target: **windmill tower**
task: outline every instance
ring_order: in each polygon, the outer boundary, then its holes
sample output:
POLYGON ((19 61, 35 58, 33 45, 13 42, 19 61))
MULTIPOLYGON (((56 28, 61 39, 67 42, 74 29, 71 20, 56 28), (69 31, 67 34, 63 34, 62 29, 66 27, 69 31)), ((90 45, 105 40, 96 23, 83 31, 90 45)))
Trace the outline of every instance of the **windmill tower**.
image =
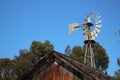
POLYGON ((69 34, 76 31, 80 28, 82 28, 83 32, 83 35, 85 39, 84 43, 85 45, 85 52, 84 63, 91 66, 91 67, 96 68, 95 63, 93 49, 95 41, 94 41, 96 37, 97 37, 99 32, 100 32, 100 30, 102 23, 101 25, 102 22, 101 17, 97 11, 91 11, 91 12, 87 14, 87 15, 84 19, 85 21, 82 26, 78 26, 80 25, 77 23, 75 23, 69 24, 69 34))

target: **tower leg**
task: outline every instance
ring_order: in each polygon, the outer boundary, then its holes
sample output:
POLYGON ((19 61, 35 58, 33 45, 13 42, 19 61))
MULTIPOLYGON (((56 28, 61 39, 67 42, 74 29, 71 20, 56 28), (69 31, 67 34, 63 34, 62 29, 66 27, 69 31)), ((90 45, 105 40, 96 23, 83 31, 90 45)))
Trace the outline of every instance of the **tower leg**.
POLYGON ((84 63, 91 66, 91 67, 96 68, 95 63, 93 50, 92 43, 89 39, 89 42, 88 40, 86 44, 85 42, 85 52, 84 63))

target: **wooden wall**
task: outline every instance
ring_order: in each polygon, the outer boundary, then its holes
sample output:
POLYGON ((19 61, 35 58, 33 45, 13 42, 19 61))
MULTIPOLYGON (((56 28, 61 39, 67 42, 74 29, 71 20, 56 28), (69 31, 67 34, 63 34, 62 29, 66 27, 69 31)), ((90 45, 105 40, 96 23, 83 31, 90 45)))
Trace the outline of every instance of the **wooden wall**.
POLYGON ((54 62, 54 64, 53 64, 42 72, 38 75, 36 77, 35 76, 33 80, 82 80, 80 79, 76 76, 61 66, 54 62))

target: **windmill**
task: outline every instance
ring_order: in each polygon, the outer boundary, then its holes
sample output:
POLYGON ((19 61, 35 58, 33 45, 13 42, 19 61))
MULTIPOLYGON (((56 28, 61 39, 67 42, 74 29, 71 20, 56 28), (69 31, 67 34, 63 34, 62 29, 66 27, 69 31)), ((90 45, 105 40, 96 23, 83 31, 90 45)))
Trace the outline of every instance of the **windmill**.
POLYGON ((99 32, 100 32, 100 29, 102 25, 102 22, 101 17, 97 11, 91 11, 91 12, 87 14, 87 16, 83 19, 85 20, 82 25, 83 26, 79 26, 79 25, 80 24, 76 23, 69 24, 69 29, 68 33, 70 34, 76 31, 80 28, 82 28, 83 32, 83 35, 85 39, 84 43, 85 45, 85 52, 84 63, 91 66, 91 67, 96 68, 95 63, 94 57, 93 48, 95 41, 94 41, 96 37, 97 37, 99 32))

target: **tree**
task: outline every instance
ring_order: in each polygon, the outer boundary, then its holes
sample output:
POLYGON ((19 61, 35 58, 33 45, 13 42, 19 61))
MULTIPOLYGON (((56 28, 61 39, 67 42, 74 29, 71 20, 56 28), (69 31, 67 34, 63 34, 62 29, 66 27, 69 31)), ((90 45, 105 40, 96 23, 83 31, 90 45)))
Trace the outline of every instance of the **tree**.
MULTIPOLYGON (((98 43, 96 43, 94 49, 93 47, 94 51, 94 56, 95 60, 96 68, 102 71, 105 71, 108 67, 109 62, 109 58, 107 54, 105 49, 98 43)), ((78 60, 82 62, 84 62, 85 50, 85 46, 84 44, 83 49, 79 46, 77 46, 73 47, 72 52, 70 55, 70 57, 71 57, 78 60)))
POLYGON ((46 54, 50 52, 54 49, 53 45, 47 40, 43 43, 42 43, 38 41, 33 41, 30 48, 30 53, 36 54, 37 55, 42 54, 46 54))
POLYGON ((42 43, 38 41, 33 41, 30 48, 30 54, 34 54, 36 56, 35 60, 32 60, 36 62, 40 60, 41 58, 42 57, 50 52, 54 49, 54 46, 47 40, 43 43, 42 43))
POLYGON ((84 54, 82 48, 79 46, 74 46, 72 50, 72 54, 71 52, 70 57, 78 60, 82 62, 84 61, 84 54))
POLYGON ((119 59, 118 57, 117 62, 120 67, 120 58, 119 59))
MULTIPOLYGON (((120 69, 116 71, 115 72, 115 80, 120 80, 120 69)), ((117 59, 117 61, 120 68, 120 59, 120 58, 117 59)))
POLYGON ((71 53, 71 49, 70 45, 67 45, 66 49, 65 50, 65 55, 69 56, 71 53))
POLYGON ((54 47, 47 39, 43 44, 43 54, 47 54, 51 52, 54 48, 54 47))
POLYGON ((19 51, 19 55, 14 57, 14 58, 15 59, 11 60, 8 58, 6 58, 0 59, 0 80, 15 80, 21 75, 25 72, 41 59, 41 57, 42 57, 50 52, 54 49, 54 46, 47 40, 43 43, 39 41, 33 41, 30 47, 30 51, 29 51, 26 49, 22 49, 19 51))
POLYGON ((109 62, 109 58, 107 54, 105 49, 98 43, 96 43, 94 49, 95 62, 96 66, 99 70, 104 71, 108 68, 109 62))
POLYGON ((30 51, 26 50, 27 49, 20 50, 19 55, 20 56, 15 56, 15 59, 13 60, 15 67, 16 70, 15 73, 18 77, 19 76, 23 74, 25 72, 33 65, 39 61, 41 57, 42 57, 53 50, 54 47, 53 46, 50 42, 46 40, 44 43, 42 43, 39 41, 33 41, 30 47, 30 51))
POLYGON ((14 67, 14 73, 16 77, 16 78, 21 75, 31 67, 32 65, 31 59, 28 58, 29 56, 30 55, 28 50, 26 49, 21 49, 19 52, 19 56, 14 56, 16 57, 12 60, 14 67))
POLYGON ((31 65, 32 66, 40 60, 41 58, 42 57, 53 50, 54 46, 53 48, 53 45, 47 40, 43 43, 39 41, 33 41, 30 47, 30 51, 26 50, 28 49, 23 49, 19 51, 19 56, 15 56, 14 61, 13 59, 13 63, 15 67, 14 66, 15 70, 14 71, 16 78, 21 75, 25 72, 29 70, 30 67, 31 69, 31 65))
POLYGON ((14 74, 13 70, 14 72, 14 67, 11 60, 8 58, 2 58, 4 59, 0 59, 0 79, 5 80, 11 80, 14 76, 15 78, 14 74))

